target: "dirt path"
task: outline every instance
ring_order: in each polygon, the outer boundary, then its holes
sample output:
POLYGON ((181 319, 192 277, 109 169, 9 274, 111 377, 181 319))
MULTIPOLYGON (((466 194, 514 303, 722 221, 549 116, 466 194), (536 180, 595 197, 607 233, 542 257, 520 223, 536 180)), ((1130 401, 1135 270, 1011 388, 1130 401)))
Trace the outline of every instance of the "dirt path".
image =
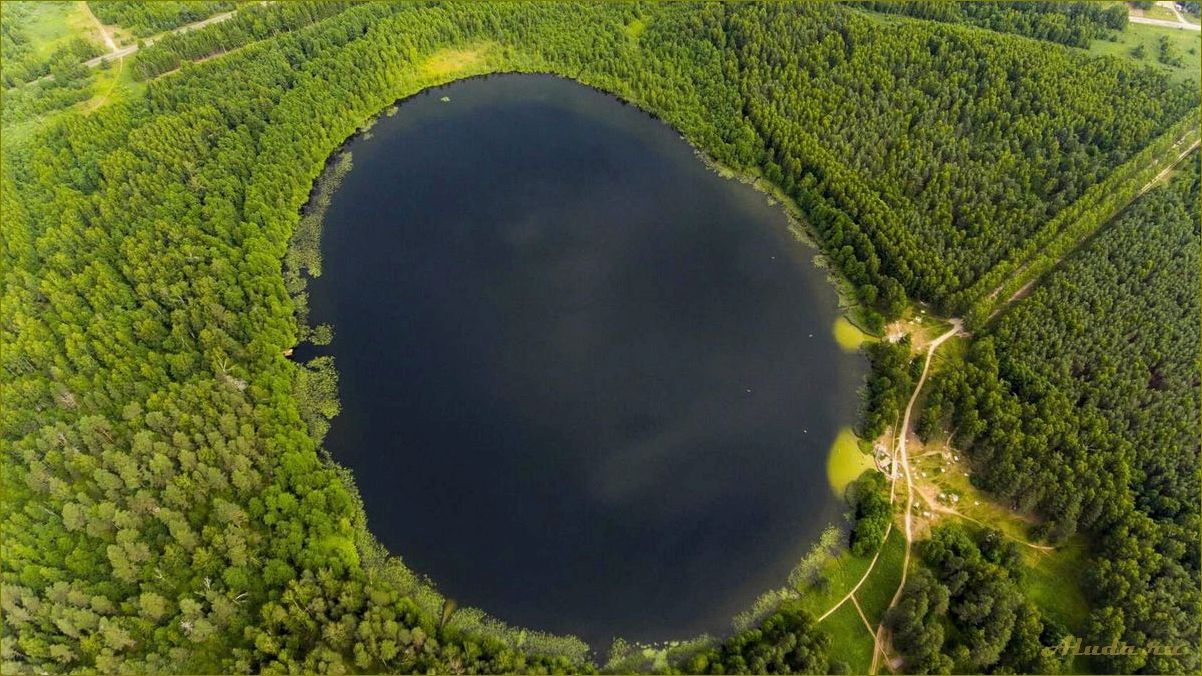
MULTIPOLYGON (((962 319, 951 318, 952 328, 929 343, 922 373, 909 400, 896 435, 897 441, 893 452, 894 460, 891 472, 890 503, 895 502, 899 463, 906 481, 907 495, 905 518, 905 553, 902 565, 902 576, 897 590, 886 611, 895 605, 904 586, 911 553, 913 537, 912 516, 914 497, 914 487, 906 449, 906 440, 913 408, 927 377, 934 352, 943 342, 963 332, 962 319)), ((819 623, 835 612, 845 603, 850 600, 867 624, 867 620, 854 596, 874 570, 885 542, 891 533, 893 526, 892 520, 887 526, 882 542, 866 570, 853 588, 817 619, 819 623)), ((875 674, 879 666, 879 657, 886 652, 883 643, 884 629, 883 621, 874 634, 873 660, 871 673, 875 674)))
POLYGON ((84 62, 85 67, 94 68, 98 67, 105 62, 123 58, 137 51, 139 47, 135 44, 122 48, 117 48, 105 54, 95 57, 84 62))
POLYGON ((81 0, 78 4, 82 9, 91 19, 101 34, 104 41, 110 53, 117 51, 118 48, 110 33, 95 15, 86 1, 81 0))
MULTIPOLYGON (((905 409, 900 429, 898 433, 897 462, 901 464, 906 483, 907 496, 904 517, 904 527, 905 545, 899 584, 885 612, 893 608, 899 600, 905 585, 910 561, 912 555, 914 486, 906 445, 913 408, 927 378, 935 351, 942 343, 958 334, 962 333, 962 320, 953 318, 949 320, 953 327, 932 341, 927 349, 923 370, 905 409)), ((877 653, 883 652, 884 641, 884 615, 875 635, 873 667, 878 665, 877 653)))
POLYGON ((907 450, 907 440, 913 408, 929 373, 929 369, 935 350, 945 341, 962 332, 962 322, 958 319, 951 319, 952 328, 931 342, 928 347, 923 370, 911 396, 903 415, 897 448, 897 456, 905 477, 907 494, 904 518, 905 551, 903 561, 901 582, 890 604, 890 608, 896 604, 906 580, 906 575, 911 553, 913 537, 913 518, 914 488, 907 450))
POLYGON ((1176 20, 1162 19, 1148 17, 1146 11, 1133 7, 1129 9, 1129 21, 1133 23, 1139 23, 1174 28, 1183 28, 1193 30, 1199 30, 1200 26, 1190 23, 1177 8, 1177 3, 1171 0, 1159 0, 1155 5, 1170 12, 1176 20))
POLYGON ((98 99, 88 107, 88 111, 96 110, 105 104, 119 83, 124 67, 124 57, 118 59, 118 70, 106 92, 98 99))
MULTIPOLYGON (((989 524, 968 516, 951 508, 940 506, 935 506, 934 511, 957 517, 976 524, 984 528, 992 528, 989 524)), ((998 530, 1003 536, 1017 543, 1036 550, 1046 552, 1056 551, 1056 547, 1032 543, 1012 535, 1001 530, 998 530)))
MULTIPOLYGON (((83 62, 84 67, 96 68, 107 62, 117 60, 123 63, 123 58, 139 51, 139 44, 134 44, 123 47, 119 47, 114 40, 112 35, 91 11, 86 2, 81 0, 80 4, 96 26, 104 41, 109 51, 104 54, 94 57, 83 62)), ((167 35, 199 29, 209 25, 225 21, 236 15, 237 10, 233 10, 148 37, 141 41, 141 45, 148 46, 153 44, 167 35)), ((49 74, 14 86, 22 87, 46 80, 53 80, 53 74, 49 74)))
POLYGON ((890 522, 887 526, 881 547, 877 551, 865 572, 855 586, 843 597, 816 620, 816 624, 821 622, 836 611, 847 601, 853 599, 853 596, 869 577, 877 562, 880 553, 883 548, 883 544, 890 534, 893 524, 890 522))
POLYGON ((1183 24, 1190 24, 1177 8, 1177 3, 1171 0, 1162 0, 1156 4, 1163 6, 1167 6, 1173 13, 1179 22, 1183 24))
MULTIPOLYGON (((150 46, 167 35, 195 30, 230 19, 236 14, 237 10, 231 11, 215 15, 206 19, 192 23, 148 37, 140 42, 146 46, 150 46)), ((103 62, 121 58, 139 50, 139 44, 133 44, 119 49, 105 31, 106 40, 110 48, 110 52, 84 62, 87 67, 97 67, 103 62)))
MULTIPOLYGON (((120 52, 110 32, 91 10, 90 7, 86 1, 81 1, 80 4, 85 12, 89 15, 101 34, 111 54, 120 52)), ((115 88, 119 80, 124 67, 124 52, 116 57, 118 60, 118 71, 107 91, 93 104, 89 108, 89 110, 94 110, 104 105, 115 88)), ((136 46, 132 49, 136 50, 136 46)))
MULTIPOLYGON (((849 600, 854 601, 854 595, 868 578, 873 571, 878 560, 879 555, 893 528, 893 523, 891 519, 886 528, 881 544, 866 570, 857 583, 849 592, 818 618, 816 622, 820 622, 833 613, 849 600)), ((889 475, 890 485, 890 505, 895 504, 896 486, 898 476, 897 472, 896 449, 891 447, 890 451, 894 459, 889 475)), ((892 433, 890 443, 893 444, 892 433)))
MULTIPOLYGON (((86 1, 81 0, 79 4, 95 25, 109 51, 104 54, 84 61, 83 65, 89 68, 95 68, 115 60, 118 62, 118 72, 107 92, 88 107, 89 112, 105 104, 115 89, 124 65, 124 58, 138 51, 139 43, 121 47, 117 45, 111 33, 91 10, 86 1)), ((217 23, 225 21, 236 15, 237 10, 232 10, 151 36, 141 41, 141 45, 150 46, 167 35, 199 29, 217 23)), ((53 74, 48 74, 17 86, 25 86, 46 80, 53 80, 53 74)))
POLYGON ((858 602, 858 600, 852 597, 852 602, 864 625, 870 634, 872 634, 873 630, 871 625, 858 602))
MULTIPOLYGON (((104 36, 109 52, 85 61, 84 65, 92 68, 97 67, 105 62, 123 58, 138 51, 139 47, 137 43, 123 47, 118 47, 109 33, 89 9, 89 14, 95 22, 104 36)), ((167 35, 195 30, 230 19, 236 14, 237 10, 230 11, 218 14, 203 20, 184 25, 171 30, 148 37, 140 42, 146 46, 150 46, 167 35)))
POLYGON ((874 643, 873 661, 870 667, 873 674, 879 667, 879 661, 878 657, 884 652, 872 627, 870 622, 857 600, 854 596, 851 599, 868 633, 873 637, 874 643))
POLYGON ((1137 23, 1174 28, 1180 28, 1197 31, 1202 30, 1202 26, 1189 23, 1178 10, 1175 2, 1163 0, 1155 3, 1160 6, 1169 9, 1176 18, 1176 21, 1161 19, 1150 18, 1145 16, 1138 16, 1134 14, 1129 14, 1129 21, 1133 23, 1137 23))
POLYGON ((1136 23, 1197 31, 1202 30, 1202 26, 1192 24, 1185 22, 1181 22, 1132 16, 1128 18, 1132 23, 1136 23))

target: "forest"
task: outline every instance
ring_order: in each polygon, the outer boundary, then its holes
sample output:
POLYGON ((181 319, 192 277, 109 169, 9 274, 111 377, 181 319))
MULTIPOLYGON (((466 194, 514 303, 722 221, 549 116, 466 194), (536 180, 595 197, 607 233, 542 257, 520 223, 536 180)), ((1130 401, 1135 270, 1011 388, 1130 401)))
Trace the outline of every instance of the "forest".
MULTIPOLYGON (((927 415, 950 415, 963 443, 970 446, 980 483, 1021 510, 1046 515, 1045 531, 1052 540, 1062 541, 1082 531, 1096 540, 1098 555, 1087 576, 1096 606, 1089 625, 1090 639, 1104 646, 1115 639, 1189 643, 1196 657, 1199 604, 1199 383, 1199 165, 1196 151, 1168 184, 1152 189, 1046 279, 1030 296, 1014 306, 975 340, 963 370, 949 371, 938 382, 927 415)), ((1102 665, 1108 673, 1186 672, 1191 664, 1117 657, 1102 665)))
POLYGON ((43 10, 35 2, 6 2, 0 17, 0 81, 6 89, 44 77, 56 68, 68 68, 101 53, 99 46, 79 36, 58 36, 53 40, 48 40, 35 30, 37 14, 43 10))
POLYGON ((234 9, 235 3, 228 0, 181 1, 173 0, 150 2, 119 0, 93 0, 88 3, 91 10, 102 23, 123 27, 128 30, 137 38, 143 38, 207 18, 215 14, 234 9))
MULTIPOLYGON (((337 148, 370 118, 407 95, 455 78, 505 71, 550 72, 608 91, 671 124, 716 163, 769 181, 795 202, 838 275, 853 289, 865 327, 876 333, 919 301, 959 312, 976 299, 965 291, 1023 251, 1027 240, 1167 133, 1197 131, 1198 91, 1154 69, 1060 45, 1118 20, 1103 12, 1029 11, 1004 2, 933 21, 836 4, 355 2, 240 6, 231 20, 159 40, 128 58, 145 91, 89 111, 58 116, 18 143, 4 143, 0 185, 4 230, 0 267, 2 559, 0 660, 6 673, 63 672, 591 672, 601 660, 579 640, 510 627, 476 609, 459 608, 372 539, 352 480, 319 446, 337 404, 331 363, 298 364, 284 355, 306 335, 290 251, 316 180, 337 148), (479 47, 481 59, 453 72, 432 66, 441 49, 479 47)), ((1178 673, 1198 670, 1199 579, 1198 174, 1196 153, 1168 183, 1147 192, 1113 221, 1080 227, 1097 235, 1047 272, 1030 294, 975 330, 962 370, 943 370, 933 381, 923 428, 951 427, 974 463, 974 481, 1018 510, 1044 518, 1041 536, 1091 542, 1089 641, 1180 641, 1193 646, 1186 655, 1097 658, 1096 668, 1119 673, 1178 673)), ((1014 551, 989 530, 950 526, 919 543, 914 573, 888 620, 907 672, 1051 672, 1068 667, 1043 655, 1065 632, 1022 597, 1014 551)), ((691 673, 838 672, 847 669, 810 613, 785 602, 752 627, 701 642, 661 670, 691 673)), ((879 347, 863 431, 879 433, 896 415, 915 376, 902 351, 879 347)), ((223 9, 225 2, 184 8, 101 2, 95 11, 137 33, 223 9)), ((869 549, 883 538, 881 488, 868 481, 856 495, 852 546, 869 549)), ((5 18, 5 86, 12 52, 31 54, 29 38, 5 18)), ((32 56, 11 70, 14 84, 52 71, 32 56)))
POLYGON ((148 79, 179 68, 183 63, 211 57, 282 32, 294 30, 339 13, 354 4, 350 2, 317 2, 293 2, 270 5, 254 5, 242 8, 234 18, 199 31, 190 31, 170 34, 135 55, 132 67, 136 78, 148 79))
POLYGON ((1070 668, 1067 658, 1045 649, 1058 645, 1067 632, 1053 622, 1041 617, 1039 610, 1023 596, 1017 583, 1024 573, 1018 546, 993 529, 972 532, 956 523, 939 526, 929 538, 920 542, 920 566, 907 584, 900 602, 888 614, 885 621, 894 633, 894 646, 903 654, 910 673, 1063 673, 1070 668))
POLYGON ((927 2, 906 0, 899 2, 873 2, 868 5, 875 11, 902 14, 918 18, 953 23, 964 23, 1000 32, 1011 33, 1077 47, 1087 47, 1091 38, 1105 37, 1108 30, 1123 29, 1128 21, 1128 10, 1120 3, 1076 2, 984 2, 980 1, 954 2, 927 2))

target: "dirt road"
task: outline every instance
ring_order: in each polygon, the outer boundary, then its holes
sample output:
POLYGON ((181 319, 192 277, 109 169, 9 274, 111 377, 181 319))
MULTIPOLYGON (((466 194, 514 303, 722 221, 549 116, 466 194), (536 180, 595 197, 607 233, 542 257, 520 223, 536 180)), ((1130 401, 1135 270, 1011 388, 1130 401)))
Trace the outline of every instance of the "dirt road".
POLYGON ((1138 23, 1173 28, 1177 28, 1196 31, 1202 30, 1202 26, 1190 23, 1185 19, 1177 8, 1176 3, 1171 1, 1161 0, 1155 4, 1170 10, 1176 18, 1176 21, 1161 19, 1150 18, 1143 16, 1129 15, 1129 21, 1133 23, 1138 23))
MULTIPOLYGON (((961 319, 949 319, 953 327, 929 344, 922 372, 906 407, 898 434, 897 461, 901 465, 906 482, 907 496, 904 517, 904 553, 899 584, 886 610, 892 609, 898 602, 905 586, 912 551, 913 535, 912 519, 914 498, 914 485, 906 446, 912 412, 917 399, 927 378, 935 350, 945 341, 963 332, 961 319)), ((879 665, 879 657, 885 645, 885 629, 882 616, 882 624, 878 626, 875 638, 874 654, 871 674, 875 673, 879 665)))
POLYGON ((78 3, 91 19, 101 34, 104 41, 110 52, 116 51, 118 49, 116 44, 109 32, 91 10, 90 6, 84 0, 78 3))
MULTIPOLYGON (((237 10, 233 10, 225 13, 218 14, 203 20, 182 26, 172 30, 149 37, 141 41, 146 47, 153 44, 167 35, 195 30, 230 19, 235 15, 237 10)), ((104 34, 106 42, 109 46, 110 52, 84 62, 85 66, 96 67, 104 62, 122 58, 138 51, 139 45, 135 44, 120 48, 114 43, 109 34, 97 20, 97 23, 104 34)))

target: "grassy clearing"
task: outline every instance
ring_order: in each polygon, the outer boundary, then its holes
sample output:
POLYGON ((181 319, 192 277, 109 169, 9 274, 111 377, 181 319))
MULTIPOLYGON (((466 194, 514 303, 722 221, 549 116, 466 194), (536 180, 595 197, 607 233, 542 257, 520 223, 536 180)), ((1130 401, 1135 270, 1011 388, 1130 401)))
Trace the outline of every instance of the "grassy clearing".
POLYGON ((972 340, 964 336, 955 336, 942 343, 936 352, 931 365, 932 375, 946 368, 959 368, 966 357, 972 340))
POLYGON ((485 62, 485 58, 495 45, 491 43, 483 43, 460 48, 450 48, 437 51, 422 62, 418 68, 418 77, 437 80, 459 75, 485 62))
MULTIPOLYGON (((857 557, 845 548, 839 555, 828 558, 823 567, 820 582, 802 591, 801 605, 816 617, 820 617, 842 600, 853 587, 861 580, 872 561, 872 557, 857 557)), ((855 595, 871 622, 878 622, 889 602, 900 579, 902 562, 904 555, 904 535, 894 527, 883 544, 879 558, 871 573, 855 595)), ((826 629, 830 629, 826 623, 833 619, 845 607, 851 607, 850 600, 824 620, 821 625, 826 629)))
POLYGON ((867 674, 871 665, 873 648, 873 637, 859 615, 854 605, 849 601, 824 621, 820 627, 830 635, 832 642, 830 653, 833 660, 842 660, 848 663, 849 667, 848 673, 857 674, 867 674))
POLYGON ((78 105, 78 109, 86 112, 90 112, 106 104, 139 96, 146 88, 146 82, 139 82, 134 79, 132 69, 127 66, 128 56, 110 64, 107 68, 103 67, 94 70, 93 94, 92 98, 78 105))
MULTIPOLYGON (((1042 552, 1026 549, 1024 558, 1027 565, 1024 576, 1020 583, 1024 595, 1038 607, 1042 615, 1064 626, 1069 632, 1079 636, 1084 633, 1090 607, 1080 583, 1089 561, 1089 549, 1083 538, 1076 538, 1052 552, 1042 552)), ((1083 656, 1077 656, 1071 664, 1069 673, 1082 674, 1090 673, 1089 665, 1083 656)))
MULTIPOLYGON (((132 45, 138 43, 138 38, 128 29, 118 24, 103 24, 105 29, 116 45, 122 47, 132 45)), ((156 38, 171 31, 165 31, 150 37, 156 38)), ((103 44, 103 38, 97 33, 99 39, 101 39, 103 44)), ((96 21, 101 21, 97 16, 96 21)))
POLYGON ((848 550, 844 550, 839 556, 830 558, 823 567, 820 583, 803 591, 801 605, 817 618, 825 613, 845 596, 858 582, 871 562, 871 557, 855 557, 848 550))
POLYGON ((1091 54, 1101 56, 1113 56, 1130 60, 1162 70, 1178 81, 1199 82, 1202 65, 1202 33, 1184 28, 1174 28, 1143 24, 1130 23, 1124 31, 1115 34, 1115 40, 1095 39, 1087 51, 1091 54), (1172 66, 1158 62, 1159 41, 1162 36, 1168 39, 1171 51, 1181 58, 1181 64, 1172 66), (1142 59, 1138 54, 1142 49, 1142 59))
POLYGON ((110 67, 93 69, 90 86, 91 94, 90 98, 67 107, 50 111, 40 116, 2 127, 6 142, 15 145, 20 145, 30 138, 34 132, 65 114, 72 112, 88 114, 104 105, 141 96, 146 87, 146 83, 133 80, 131 69, 125 67, 119 61, 113 63, 110 67))
POLYGON ((871 470, 875 467, 871 456, 862 452, 856 436, 850 428, 844 427, 839 432, 828 454, 827 469, 828 481, 833 491, 838 495, 842 495, 847 486, 857 478, 865 471, 871 470))
MULTIPOLYGON (((929 343, 938 338, 952 328, 952 324, 945 320, 929 315, 928 310, 918 304, 914 304, 904 313, 903 317, 887 325, 885 329, 885 338, 895 340, 907 335, 911 337, 913 355, 925 357, 925 352, 929 343)), ((943 351, 942 346, 936 355, 943 351)))
POLYGON ((1078 635, 1082 632, 1090 610, 1088 602, 1079 584, 1088 562, 1088 548, 1083 539, 1074 539, 1052 552, 1026 551, 1026 559, 1029 566, 1021 585, 1027 597, 1038 606, 1042 613, 1062 624, 1070 631, 1078 635))
POLYGON ((900 582, 904 555, 904 534, 897 528, 893 528, 882 546, 877 563, 872 573, 856 593, 856 597, 867 618, 874 626, 879 625, 900 582))
POLYGON ((930 316, 924 308, 917 308, 910 318, 912 325, 912 332, 921 338, 921 343, 925 345, 938 338, 952 328, 952 324, 944 319, 930 316))
POLYGON ((911 451, 911 468, 915 479, 917 532, 924 533, 931 527, 946 520, 962 519, 978 526, 997 529, 1012 540, 1023 543, 1034 543, 1029 530, 1037 522, 1033 517, 1017 513, 1007 506, 998 503, 970 482, 971 470, 965 457, 941 439, 934 439, 925 444, 916 444, 911 451))
POLYGON ((106 43, 82 2, 40 2, 30 4, 31 9, 23 25, 32 42, 35 58, 46 59, 56 50, 65 46, 73 37, 80 37, 94 44, 103 51, 106 43))

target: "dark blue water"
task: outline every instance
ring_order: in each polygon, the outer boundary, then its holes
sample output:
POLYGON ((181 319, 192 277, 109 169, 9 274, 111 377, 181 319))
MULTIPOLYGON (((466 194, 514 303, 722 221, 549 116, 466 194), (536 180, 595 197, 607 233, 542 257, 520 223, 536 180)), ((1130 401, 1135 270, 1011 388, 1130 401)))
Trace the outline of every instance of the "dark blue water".
POLYGON ((842 507, 827 485, 824 460, 839 426, 853 424, 862 363, 840 352, 831 335, 837 296, 788 231, 784 214, 751 188, 712 174, 671 128, 605 94, 550 76, 508 75, 461 82, 417 96, 350 145, 355 165, 332 200, 323 236, 324 275, 310 284, 312 321, 333 323, 343 412, 334 422, 326 444, 338 461, 352 469, 366 506, 370 528, 380 541, 461 605, 477 606, 515 625, 580 636, 602 651, 615 635, 648 641, 727 631, 731 617, 784 579, 824 526, 839 519, 842 507))

